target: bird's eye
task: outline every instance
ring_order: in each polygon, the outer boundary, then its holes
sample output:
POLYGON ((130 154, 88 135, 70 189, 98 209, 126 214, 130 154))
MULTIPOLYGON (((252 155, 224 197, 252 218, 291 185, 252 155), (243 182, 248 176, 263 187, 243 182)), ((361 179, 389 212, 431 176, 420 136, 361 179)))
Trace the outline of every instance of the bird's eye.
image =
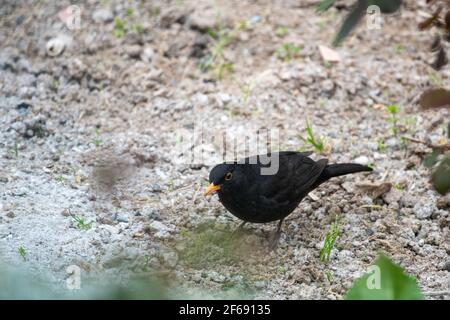
POLYGON ((231 174, 233 173, 230 172, 226 173, 225 178, 226 182, 227 181, 231 180, 233 175, 231 174))

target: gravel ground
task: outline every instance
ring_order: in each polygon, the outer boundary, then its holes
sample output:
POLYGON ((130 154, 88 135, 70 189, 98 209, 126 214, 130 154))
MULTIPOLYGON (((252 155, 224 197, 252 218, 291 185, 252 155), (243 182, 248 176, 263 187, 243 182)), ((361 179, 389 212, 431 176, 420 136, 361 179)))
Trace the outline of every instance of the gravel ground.
POLYGON ((105 274, 126 279, 133 274, 163 274, 171 287, 182 296, 220 297, 237 296, 272 299, 341 299, 356 278, 362 275, 381 250, 417 278, 421 287, 431 298, 450 299, 450 273, 449 198, 434 193, 429 182, 430 171, 420 164, 428 147, 399 138, 403 136, 440 143, 445 139, 444 120, 449 118, 448 110, 421 112, 415 102, 425 88, 450 82, 450 68, 437 73, 427 65, 432 58, 426 50, 430 38, 416 31, 417 13, 424 1, 408 3, 399 16, 385 18, 382 30, 367 31, 363 26, 337 50, 343 60, 335 64, 323 63, 317 45, 329 45, 343 13, 333 9, 322 15, 315 14, 314 1, 95 1, 77 2, 82 11, 80 28, 72 31, 57 17, 60 10, 71 4, 67 1, 54 2, 3 1, 0 11, 0 250, 3 262, 28 269, 34 275, 49 277, 54 288, 65 290, 68 265, 80 266, 83 279, 105 274), (286 221, 278 250, 271 253, 267 244, 276 224, 250 225, 231 242, 229 235, 240 223, 221 206, 216 197, 205 199, 202 194, 210 167, 219 159, 217 143, 206 141, 203 145, 208 152, 201 160, 191 164, 186 158, 194 146, 180 139, 180 132, 191 132, 199 123, 212 135, 225 131, 232 139, 260 129, 277 130, 279 148, 286 150, 304 149, 305 121, 308 117, 316 134, 325 138, 325 155, 315 153, 314 158, 328 157, 331 162, 352 161, 374 165, 374 172, 336 178, 313 192, 286 221), (217 47, 207 28, 235 29, 233 37, 220 53, 221 60, 233 62, 234 73, 218 62, 209 73, 199 67, 217 47), (337 215, 342 216, 342 233, 327 265, 320 262, 319 255, 324 236, 337 215), (394 134, 384 105, 398 104, 398 136, 394 134), (291 43, 300 49, 290 60, 276 57, 283 43, 291 43), (222 80, 215 72, 224 71, 222 80))

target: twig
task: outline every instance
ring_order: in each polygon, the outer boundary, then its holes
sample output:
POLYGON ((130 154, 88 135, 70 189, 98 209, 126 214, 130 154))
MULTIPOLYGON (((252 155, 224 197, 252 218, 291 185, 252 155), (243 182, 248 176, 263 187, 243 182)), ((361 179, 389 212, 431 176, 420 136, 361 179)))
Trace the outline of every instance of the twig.
POLYGON ((428 142, 416 139, 411 137, 403 136, 404 139, 412 142, 422 144, 432 149, 437 149, 441 150, 446 151, 450 150, 450 144, 436 145, 434 145, 428 142))

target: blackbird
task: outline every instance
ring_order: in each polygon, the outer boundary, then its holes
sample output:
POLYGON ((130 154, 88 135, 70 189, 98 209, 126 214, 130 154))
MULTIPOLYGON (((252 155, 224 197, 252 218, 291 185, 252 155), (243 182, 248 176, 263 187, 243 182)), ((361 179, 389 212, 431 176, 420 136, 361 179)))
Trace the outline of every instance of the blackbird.
POLYGON ((358 164, 347 163, 339 164, 328 164, 327 158, 315 161, 308 157, 313 152, 302 152, 287 151, 263 155, 264 159, 278 159, 278 170, 272 174, 262 174, 264 168, 268 168, 271 164, 266 160, 262 161, 261 155, 246 158, 236 162, 226 162, 215 166, 211 171, 209 177, 210 184, 205 191, 205 195, 217 193, 220 201, 228 211, 243 221, 238 229, 242 228, 247 222, 258 223, 266 223, 274 221, 279 221, 271 246, 276 246, 280 236, 282 222, 299 204, 306 195, 323 183, 333 177, 364 171, 373 171, 370 167, 358 164))

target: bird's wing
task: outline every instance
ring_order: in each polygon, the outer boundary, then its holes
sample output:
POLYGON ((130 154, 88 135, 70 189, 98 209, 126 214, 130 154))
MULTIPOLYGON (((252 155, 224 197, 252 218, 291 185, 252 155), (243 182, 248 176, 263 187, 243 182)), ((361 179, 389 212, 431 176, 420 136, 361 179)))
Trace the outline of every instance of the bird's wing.
POLYGON ((259 195, 262 201, 277 202, 277 203, 292 202, 302 198, 307 194, 314 183, 320 175, 327 163, 326 159, 320 160, 316 162, 308 157, 308 153, 290 152, 283 152, 279 154, 279 165, 278 172, 273 175, 261 175, 259 165, 255 165, 247 166, 247 170, 254 171, 249 175, 255 180, 250 182, 252 191, 259 195))

